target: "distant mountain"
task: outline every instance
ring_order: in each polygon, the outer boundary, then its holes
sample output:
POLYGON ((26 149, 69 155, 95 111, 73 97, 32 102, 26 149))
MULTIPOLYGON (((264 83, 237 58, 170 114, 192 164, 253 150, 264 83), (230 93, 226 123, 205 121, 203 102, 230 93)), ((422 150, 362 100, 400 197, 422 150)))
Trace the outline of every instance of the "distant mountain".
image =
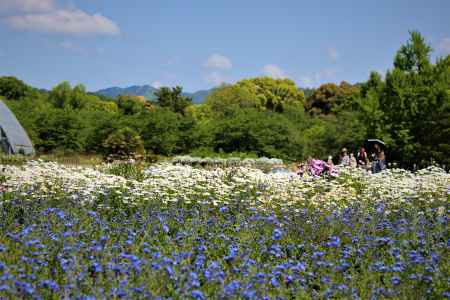
MULTIPOLYGON (((155 93, 158 89, 149 85, 144 85, 140 86, 134 85, 136 86, 131 86, 126 88, 114 87, 104 89, 94 92, 97 94, 111 98, 115 98, 121 95, 128 95, 143 96, 149 100, 155 99, 155 93)), ((192 97, 194 103, 198 104, 203 102, 206 97, 213 89, 208 90, 202 90, 192 93, 183 93, 184 96, 192 97)))
MULTIPOLYGON (((104 89, 94 92, 96 94, 107 97, 111 98, 115 98, 121 95, 128 95, 143 96, 149 100, 155 100, 155 93, 158 89, 149 85, 141 85, 143 86, 134 85, 126 88, 114 87, 104 89)), ((207 90, 202 90, 192 93, 188 93, 184 92, 183 95, 193 98, 193 103, 198 104, 203 103, 205 99, 215 88, 207 90)), ((314 90, 309 88, 299 88, 304 91, 306 97, 310 96, 314 90)))
POLYGON ((205 99, 214 89, 213 87, 212 89, 206 90, 202 90, 192 93, 183 93, 184 95, 192 98, 193 99, 193 103, 200 104, 198 103, 203 103, 205 99))
POLYGON ((155 98, 154 97, 154 93, 158 90, 157 89, 149 85, 144 85, 140 86, 134 85, 135 86, 125 87, 127 88, 114 87, 103 89, 95 92, 96 94, 100 94, 100 95, 112 98, 115 98, 121 95, 128 95, 143 96, 150 100, 155 98))

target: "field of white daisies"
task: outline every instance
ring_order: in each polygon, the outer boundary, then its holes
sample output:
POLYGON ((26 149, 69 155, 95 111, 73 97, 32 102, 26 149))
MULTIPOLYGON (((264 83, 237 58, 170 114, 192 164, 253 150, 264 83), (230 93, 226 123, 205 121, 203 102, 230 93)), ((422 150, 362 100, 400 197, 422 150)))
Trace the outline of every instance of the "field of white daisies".
POLYGON ((0 165, 0 298, 41 299, 363 299, 435 299, 450 298, 450 234, 448 225, 450 208, 450 174, 433 166, 414 173, 399 169, 392 169, 376 174, 368 174, 358 169, 341 169, 337 178, 298 176, 293 173, 267 173, 257 166, 240 162, 205 167, 174 161, 143 167, 132 165, 101 165, 90 167, 78 167, 40 161, 31 161, 18 165, 0 165))

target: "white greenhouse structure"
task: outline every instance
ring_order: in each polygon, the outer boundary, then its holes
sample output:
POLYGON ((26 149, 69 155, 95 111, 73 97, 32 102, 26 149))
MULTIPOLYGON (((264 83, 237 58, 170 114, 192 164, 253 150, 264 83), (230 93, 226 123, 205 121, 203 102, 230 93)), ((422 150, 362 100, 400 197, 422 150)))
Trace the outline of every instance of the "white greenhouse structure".
POLYGON ((26 132, 10 109, 6 105, 3 101, 0 100, 0 152, 3 152, 7 154, 19 154, 34 155, 35 153, 32 143, 26 132))

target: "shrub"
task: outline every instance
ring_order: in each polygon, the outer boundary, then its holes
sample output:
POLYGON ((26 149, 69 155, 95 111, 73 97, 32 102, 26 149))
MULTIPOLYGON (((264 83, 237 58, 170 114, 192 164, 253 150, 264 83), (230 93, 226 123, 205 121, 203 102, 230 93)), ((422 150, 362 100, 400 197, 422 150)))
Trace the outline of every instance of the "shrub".
POLYGON ((128 127, 124 127, 126 128, 119 129, 111 133, 106 139, 103 143, 105 154, 108 160, 140 159, 145 155, 145 151, 142 139, 137 132, 132 129, 128 127))

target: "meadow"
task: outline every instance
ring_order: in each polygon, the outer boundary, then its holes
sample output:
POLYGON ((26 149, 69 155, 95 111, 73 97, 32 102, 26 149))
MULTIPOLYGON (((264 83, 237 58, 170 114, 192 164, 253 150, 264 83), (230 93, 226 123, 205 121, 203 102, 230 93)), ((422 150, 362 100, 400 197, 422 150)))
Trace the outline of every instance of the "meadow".
POLYGON ((436 167, 430 167, 414 173, 394 168, 371 176, 360 169, 341 168, 338 178, 300 177, 292 173, 268 174, 250 160, 228 164, 210 161, 211 166, 203 167, 178 159, 149 166, 106 164, 90 166, 70 166, 52 162, 32 161, 0 167, 0 297, 30 299, 333 299, 339 298, 352 299, 438 299, 450 297, 449 283, 450 269, 449 256, 450 238, 448 220, 450 193, 450 174, 436 167))

